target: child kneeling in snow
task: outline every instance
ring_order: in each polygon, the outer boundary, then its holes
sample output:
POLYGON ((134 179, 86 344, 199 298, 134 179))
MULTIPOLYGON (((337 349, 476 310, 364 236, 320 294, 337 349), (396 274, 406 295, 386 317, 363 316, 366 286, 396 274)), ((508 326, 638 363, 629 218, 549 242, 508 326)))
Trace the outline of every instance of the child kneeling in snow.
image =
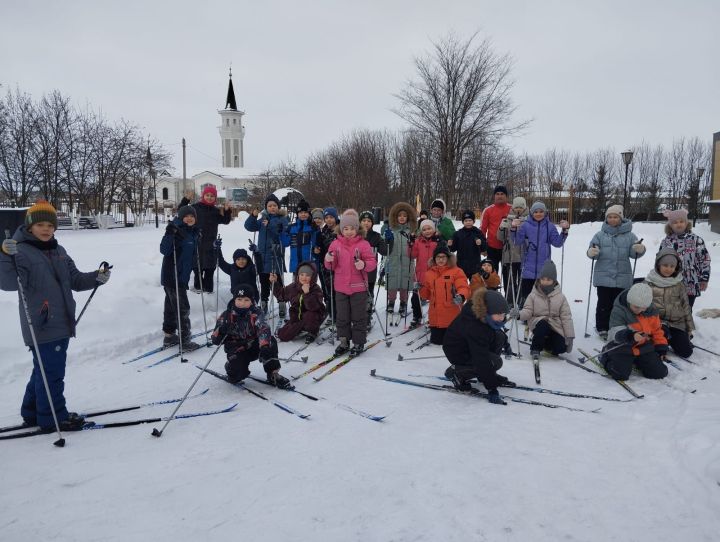
POLYGON ((668 349, 668 343, 663 332, 658 310, 652 305, 653 297, 652 289, 646 283, 639 283, 622 292, 616 299, 610 317, 610 328, 609 335, 612 339, 605 347, 600 361, 611 376, 619 381, 628 379, 635 365, 646 378, 659 379, 666 377, 669 371, 663 362, 668 349))
POLYGON ((518 316, 520 320, 528 322, 533 336, 530 349, 533 359, 538 359, 541 351, 545 349, 550 350, 554 356, 566 352, 571 352, 575 335, 570 306, 557 281, 557 271, 553 260, 547 260, 542 269, 533 289, 526 299, 523 307, 518 316))
POLYGON ((685 285, 683 284, 682 265, 680 256, 672 249, 664 248, 658 253, 655 260, 655 268, 649 272, 645 281, 651 288, 653 293, 653 305, 658 309, 664 332, 670 346, 679 356, 687 358, 693 354, 693 347, 691 341, 695 327, 685 285))
POLYGON ((460 314, 449 326, 444 337, 443 350, 451 365, 445 372, 445 376, 450 379, 458 391, 471 391, 470 379, 476 378, 487 388, 489 401, 496 404, 505 404, 496 388, 501 386, 514 388, 516 384, 496 372, 503 366, 501 352, 507 339, 504 330, 505 316, 509 309, 506 301, 500 293, 480 287, 473 294, 469 303, 465 304, 460 314))
POLYGON ((253 297, 255 290, 251 285, 239 285, 237 295, 229 303, 227 309, 219 317, 211 338, 213 344, 218 345, 224 341, 224 347, 227 357, 225 368, 230 383, 240 382, 250 375, 249 364, 253 361, 259 359, 263 365, 269 382, 279 388, 286 389, 291 388, 290 381, 279 373, 278 346, 265 320, 262 310, 255 304, 253 297))
POLYGON ((323 291, 317 283, 317 271, 314 264, 310 262, 302 262, 297 268, 293 283, 285 287, 277 281, 277 274, 270 273, 270 281, 273 285, 273 293, 279 302, 290 302, 290 320, 276 332, 278 337, 281 341, 291 341, 302 331, 306 331, 305 344, 311 344, 317 336, 325 315, 325 306, 323 302, 323 291))

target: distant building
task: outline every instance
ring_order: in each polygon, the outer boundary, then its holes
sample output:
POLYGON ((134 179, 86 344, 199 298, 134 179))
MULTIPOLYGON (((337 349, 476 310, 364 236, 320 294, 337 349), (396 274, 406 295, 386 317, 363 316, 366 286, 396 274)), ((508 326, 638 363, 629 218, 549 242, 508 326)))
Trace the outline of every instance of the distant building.
POLYGON ((711 191, 710 189, 711 199, 707 202, 709 205, 709 221, 712 232, 720 233, 720 132, 713 133, 713 145, 711 167, 711 191))

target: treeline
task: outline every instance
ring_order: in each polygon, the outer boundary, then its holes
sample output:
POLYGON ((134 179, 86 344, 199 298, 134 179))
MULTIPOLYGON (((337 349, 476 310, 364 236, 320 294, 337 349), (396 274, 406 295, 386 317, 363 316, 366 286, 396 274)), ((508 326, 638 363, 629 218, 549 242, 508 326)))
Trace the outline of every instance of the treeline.
POLYGON ((114 204, 129 208, 138 215, 148 206, 153 173, 169 164, 169 155, 157 142, 149 139, 138 126, 124 120, 113 122, 89 107, 83 109, 73 105, 70 98, 55 90, 35 101, 29 94, 18 89, 8 91, 0 102, 0 201, 7 205, 25 206, 42 197, 59 207, 63 204, 91 213, 110 212, 114 204))

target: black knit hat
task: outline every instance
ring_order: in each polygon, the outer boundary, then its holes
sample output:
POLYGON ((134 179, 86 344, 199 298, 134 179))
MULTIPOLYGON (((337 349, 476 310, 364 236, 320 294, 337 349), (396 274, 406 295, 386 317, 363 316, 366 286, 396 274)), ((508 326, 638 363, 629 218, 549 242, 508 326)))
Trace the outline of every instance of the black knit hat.
POLYGON ((194 207, 190 205, 184 205, 178 209, 178 218, 182 221, 186 216, 191 215, 197 220, 197 213, 194 207))
POLYGON ((372 212, 368 211, 363 211, 359 216, 359 220, 361 221, 364 219, 370 219, 370 220, 374 225, 374 216, 372 212))
POLYGON ((444 244, 438 244, 438 245, 433 252, 433 261, 435 260, 436 256, 440 254, 445 254, 449 259, 451 255, 449 248, 444 244))
POLYGON ((476 219, 475 213, 471 210, 467 210, 463 211, 462 216, 462 221, 469 219, 475 221, 476 219))
POLYGON ((255 289, 251 285, 247 284, 240 284, 238 287, 237 292, 233 298, 236 299, 240 297, 244 297, 253 300, 255 292, 255 289))
POLYGON ((310 210, 308 202, 303 199, 301 199, 298 203, 296 207, 296 212, 309 212, 310 210))
POLYGON ((487 310, 487 314, 491 315, 494 314, 507 314, 509 311, 509 306, 503 295, 494 290, 487 290, 485 294, 484 299, 487 310))
POLYGON ((279 207, 280 206, 280 202, 278 198, 273 194, 269 194, 266 198, 264 202, 264 208, 267 208, 267 204, 271 201, 276 203, 279 207))
POLYGON ((495 265, 494 261, 486 258, 487 259, 482 260, 480 264, 480 267, 485 264, 490 264, 493 270, 493 271, 497 272, 497 269, 495 265))
POLYGON ((248 252, 244 249, 238 249, 234 251, 233 256, 233 261, 237 260, 239 258, 245 258, 249 260, 248 252))
POLYGON ((431 209, 434 208, 439 208, 443 210, 444 212, 445 208, 445 205, 442 199, 435 199, 431 204, 431 209))
POLYGON ((508 192, 506 187, 503 185, 497 185, 494 190, 493 194, 502 193, 503 193, 507 196, 508 196, 508 192))

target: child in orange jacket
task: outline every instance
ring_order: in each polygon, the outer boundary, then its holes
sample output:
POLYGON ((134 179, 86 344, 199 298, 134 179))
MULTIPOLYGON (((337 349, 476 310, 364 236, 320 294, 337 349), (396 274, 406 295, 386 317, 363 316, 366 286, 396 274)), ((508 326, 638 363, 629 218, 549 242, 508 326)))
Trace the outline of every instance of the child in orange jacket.
POLYGON ((500 278, 496 272, 494 263, 492 260, 486 259, 480 264, 480 270, 472 275, 470 285, 471 294, 475 292, 478 288, 483 287, 489 290, 499 290, 500 284, 500 278))
POLYGON ((427 271, 423 284, 420 290, 420 297, 429 301, 428 317, 430 330, 430 343, 442 345, 445 333, 450 324, 460 313, 463 304, 470 294, 466 275, 456 264, 448 248, 443 245, 438 245, 433 254, 434 265, 427 271))

